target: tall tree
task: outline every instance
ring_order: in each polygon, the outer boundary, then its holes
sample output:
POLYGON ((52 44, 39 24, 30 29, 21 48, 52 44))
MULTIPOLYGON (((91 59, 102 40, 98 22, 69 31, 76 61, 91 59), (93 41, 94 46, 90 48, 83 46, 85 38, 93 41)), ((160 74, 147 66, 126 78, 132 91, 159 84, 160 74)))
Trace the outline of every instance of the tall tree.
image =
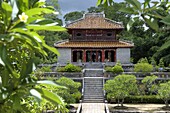
POLYGON ((113 80, 109 80, 105 82, 107 83, 104 85, 104 90, 106 91, 107 95, 113 97, 118 100, 118 107, 119 105, 120 103, 122 108, 123 106, 123 104, 125 97, 129 96, 131 94, 135 93, 137 90, 137 86, 136 81, 137 83, 136 77, 133 75, 120 75, 116 76, 113 80))
MULTIPOLYGON (((155 34, 152 35, 157 36, 158 40, 160 37, 161 34, 163 37, 162 37, 164 41, 163 42, 160 40, 162 43, 159 42, 157 43, 161 45, 159 46, 158 47, 156 52, 153 56, 156 60, 161 58, 165 61, 167 65, 170 63, 170 53, 168 52, 170 49, 170 41, 169 32, 170 26, 169 28, 170 22, 170 11, 169 13, 170 2, 167 0, 154 1, 150 0, 145 0, 144 2, 140 2, 137 0, 125 0, 126 6, 121 9, 122 12, 126 12, 127 13, 135 15, 133 16, 132 16, 128 24, 127 25, 127 29, 131 29, 130 28, 135 21, 138 20, 143 21, 145 25, 152 29, 153 29, 155 34), (164 36, 162 35, 164 34, 164 36), (166 36, 167 35, 169 36, 166 36)), ((111 5, 113 4, 113 0, 108 0, 102 1, 104 0, 98 0, 97 5, 103 4, 106 5, 110 4, 111 5)))
POLYGON ((50 81, 38 81, 32 73, 35 68, 35 58, 34 60, 36 54, 40 54, 44 57, 48 56, 44 48, 57 54, 58 54, 55 48, 49 46, 44 42, 44 37, 36 33, 43 30, 56 31, 61 31, 65 30, 63 27, 57 26, 55 22, 44 18, 44 14, 50 14, 56 12, 51 6, 50 10, 48 6, 44 7, 45 3, 44 1, 32 0, 0 0, 0 28, 1 26, 0 33, 0 112, 3 113, 8 112, 6 113, 31 112, 21 104, 24 103, 27 98, 31 97, 38 101, 44 99, 50 101, 57 106, 64 107, 65 105, 62 99, 57 95, 45 88, 39 88, 39 84, 43 85, 45 84, 52 85, 58 87, 54 82, 50 81))
POLYGON ((75 12, 71 12, 64 15, 64 19, 66 23, 66 24, 76 20, 82 18, 84 13, 86 13, 84 11, 78 12, 80 11, 73 11, 75 12))
POLYGON ((165 103, 166 107, 170 108, 169 107, 170 93, 170 80, 169 82, 163 83, 161 83, 159 88, 158 91, 158 95, 162 100, 163 98, 163 100, 165 103))

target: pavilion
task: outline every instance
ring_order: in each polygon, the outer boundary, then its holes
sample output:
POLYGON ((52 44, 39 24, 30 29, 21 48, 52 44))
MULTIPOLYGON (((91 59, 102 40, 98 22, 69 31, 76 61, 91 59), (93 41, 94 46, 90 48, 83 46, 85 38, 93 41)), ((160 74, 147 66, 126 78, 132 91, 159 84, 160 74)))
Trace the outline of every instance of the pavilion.
POLYGON ((124 28, 122 23, 116 22, 112 20, 105 18, 105 15, 100 13, 86 13, 88 14, 84 14, 84 17, 68 24, 67 23, 66 27, 70 36, 69 40, 65 40, 57 42, 53 45, 59 50, 60 56, 58 56, 58 62, 66 63, 67 62, 96 62, 115 62, 119 61, 122 63, 126 64, 130 63, 130 50, 134 45, 131 43, 124 41, 120 41, 118 35, 124 28))

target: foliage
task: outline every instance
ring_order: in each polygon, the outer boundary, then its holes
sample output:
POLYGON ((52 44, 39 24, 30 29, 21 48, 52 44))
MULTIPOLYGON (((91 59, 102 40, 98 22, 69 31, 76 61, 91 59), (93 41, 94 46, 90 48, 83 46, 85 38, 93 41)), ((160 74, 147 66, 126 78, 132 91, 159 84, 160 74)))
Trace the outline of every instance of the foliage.
MULTIPOLYGON (((155 104, 163 104, 162 100, 156 95, 132 95, 127 97, 126 97, 124 101, 126 102, 124 103, 131 103, 135 104, 133 103, 138 104, 147 104, 145 103, 152 104, 150 103, 155 104)), ((112 98, 108 98, 108 100, 107 98, 108 102, 113 103, 115 103, 115 100, 112 98)))
MULTIPOLYGON (((46 40, 46 44, 53 47, 55 45, 53 44, 60 40, 68 39, 69 38, 69 34, 65 31, 57 31, 59 32, 53 31, 39 31, 40 35, 43 35, 44 37, 45 42, 46 40)), ((37 63, 41 64, 39 63, 49 63, 47 64, 52 63, 56 63, 57 61, 57 55, 47 49, 44 50, 48 53, 48 57, 44 58, 43 57, 39 55, 38 58, 41 60, 37 63)), ((57 24, 58 22, 58 25, 62 26, 63 24, 62 25, 62 20, 56 17, 56 15, 52 14, 48 15, 45 15, 45 18, 50 19, 56 22, 57 24)))
POLYGON ((44 66, 40 68, 40 71, 45 72, 52 72, 51 67, 52 66, 44 66))
POLYGON ((104 88, 105 92, 106 90, 107 96, 112 97, 118 100, 118 106, 120 102, 122 107, 123 105, 124 99, 130 95, 136 92, 137 90, 136 77, 133 75, 119 75, 117 76, 112 80, 110 80, 106 81, 106 85, 105 83, 104 88))
POLYGON ((158 87, 155 82, 155 81, 158 77, 154 75, 150 76, 146 76, 142 81, 143 85, 144 83, 145 88, 146 89, 144 89, 146 94, 151 94, 155 93, 156 95, 158 88, 158 87))
POLYGON ((166 67, 164 65, 163 59, 160 59, 158 66, 162 68, 166 67))
POLYGON ((64 67, 58 67, 57 70, 59 72, 81 72, 82 68, 78 66, 73 65, 73 64, 70 63, 68 64, 64 67))
POLYGON ((158 96, 162 99, 163 99, 167 108, 169 106, 168 102, 170 99, 170 80, 169 82, 163 83, 161 83, 159 88, 158 91, 158 96))
POLYGON ((40 68, 38 68, 33 72, 35 76, 39 79, 42 79, 44 77, 44 73, 47 72, 52 72, 51 66, 44 66, 40 68))
POLYGON ((0 52, 0 67, 2 67, 0 71, 0 109, 2 113, 7 112, 7 113, 11 112, 15 113, 16 112, 31 112, 26 109, 21 105, 22 101, 31 96, 38 98, 35 100, 40 100, 45 99, 52 102, 56 106, 60 105, 60 108, 63 108, 65 106, 63 100, 59 96, 44 88, 36 87, 40 84, 45 84, 52 85, 58 87, 54 82, 50 81, 37 81, 31 72, 35 69, 35 58, 37 54, 47 58, 47 54, 44 49, 45 48, 57 54, 59 54, 55 48, 48 46, 44 40, 44 37, 36 33, 43 30, 54 31, 61 31, 66 30, 61 27, 56 25, 56 24, 53 20, 47 19, 42 16, 45 14, 50 14, 56 12, 53 8, 49 6, 44 7, 46 3, 36 0, 10 0, 6 1, 1 0, 0 3, 0 52))
POLYGON ((112 72, 115 73, 119 73, 124 72, 124 71, 120 62, 117 62, 115 66, 112 68, 112 72))
POLYGON ((153 70, 153 66, 151 64, 147 63, 137 63, 136 65, 135 63, 134 70, 136 72, 140 72, 144 73, 151 72, 153 70))
POLYGON ((107 66, 106 68, 105 66, 105 71, 108 72, 112 72, 113 71, 112 68, 114 67, 111 67, 107 66))
POLYGON ((87 9, 88 11, 88 13, 98 13, 102 12, 102 8, 100 7, 91 7, 87 9))
MULTIPOLYGON (((146 0, 141 2, 138 0, 124 0, 124 3, 127 4, 118 11, 133 15, 128 23, 126 27, 129 31, 131 27, 133 29, 135 26, 137 31, 139 29, 138 25, 137 27, 133 24, 137 21, 139 21, 143 23, 143 26, 140 27, 145 28, 143 31, 147 31, 144 34, 148 33, 148 31, 152 31, 151 34, 152 35, 148 37, 147 37, 149 40, 149 42, 145 44, 147 45, 146 47, 141 43, 144 43, 139 41, 138 45, 139 44, 140 44, 144 47, 140 48, 140 45, 136 51, 142 50, 142 53, 143 53, 143 49, 147 51, 150 50, 150 52, 144 52, 148 54, 145 54, 141 54, 142 57, 148 57, 145 55, 150 54, 152 58, 153 56, 158 63, 159 59, 163 58, 167 66, 169 64, 170 60, 170 54, 166 51, 170 51, 170 41, 169 32, 170 26, 169 28, 170 22, 169 20, 170 16, 169 8, 170 6, 170 2, 167 0, 166 1, 162 0, 158 1, 150 0, 146 0), (152 37, 153 40, 151 42, 150 37, 152 37), (149 27, 150 29, 146 30, 145 29, 149 27), (148 43, 153 42, 155 43, 150 44, 148 43), (156 40, 153 39, 154 37, 156 40), (148 47, 149 45, 150 47, 150 48, 148 47)), ((104 5, 108 7, 113 6, 114 3, 112 2, 115 0, 98 0, 97 5, 99 5, 104 4, 104 5), (111 6, 107 6, 108 4, 111 6)), ((144 38, 143 34, 139 36, 144 38)), ((140 39, 142 40, 146 40, 146 37, 145 39, 140 39)))
POLYGON ((66 89, 61 89, 57 90, 57 94, 61 96, 65 101, 65 102, 69 104, 72 103, 79 102, 80 98, 81 98, 81 94, 78 89, 82 86, 81 85, 79 82, 75 82, 71 79, 69 78, 63 77, 61 78, 56 81, 57 83, 66 87, 68 88, 66 89))
MULTIPOLYGON (((29 113, 41 113, 42 111, 53 110, 56 112, 58 111, 62 111, 64 113, 68 112, 68 109, 66 108, 62 108, 64 107, 57 106, 51 102, 45 99, 41 99, 43 100, 41 102, 37 102, 36 98, 30 97, 27 98, 21 102, 22 106, 23 107, 29 111, 29 113)), ((49 90, 54 90, 54 88, 52 88, 48 87, 49 90)))
POLYGON ((120 62, 117 62, 115 66, 113 67, 108 67, 110 66, 105 67, 105 71, 108 72, 112 72, 116 74, 116 73, 120 73, 124 72, 124 71, 120 62))
POLYGON ((83 17, 84 11, 78 12, 80 11, 73 11, 75 12, 71 12, 64 15, 64 19, 66 23, 68 23, 74 21, 83 17))
POLYGON ((138 96, 132 95, 134 96, 130 96, 126 98, 125 97, 125 102, 128 103, 142 103, 147 104, 145 103, 152 104, 150 103, 156 104, 160 104, 164 103, 160 101, 162 100, 156 95, 142 95, 138 96))
POLYGON ((146 57, 144 58, 139 59, 138 63, 149 63, 147 58, 146 57))

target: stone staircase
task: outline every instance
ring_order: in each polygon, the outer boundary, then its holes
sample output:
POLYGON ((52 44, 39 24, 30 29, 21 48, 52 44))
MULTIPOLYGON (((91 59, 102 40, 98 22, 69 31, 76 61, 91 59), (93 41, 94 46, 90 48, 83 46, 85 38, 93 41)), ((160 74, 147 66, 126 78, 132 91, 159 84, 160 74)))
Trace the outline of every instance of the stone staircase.
POLYGON ((84 90, 84 95, 83 102, 88 103, 102 103, 104 102, 103 89, 103 78, 101 78, 97 77, 99 78, 94 77, 96 78, 90 77, 85 77, 84 80, 84 87, 85 85, 84 90))
POLYGON ((95 69, 99 69, 103 68, 103 67, 102 63, 98 62, 97 63, 91 62, 93 63, 89 63, 85 65, 85 69, 86 68, 92 69, 91 68, 95 69))
POLYGON ((85 70, 85 72, 84 76, 87 77, 103 77, 103 69, 88 69, 90 70, 85 70))
POLYGON ((88 63, 90 64, 86 64, 85 68, 84 81, 84 93, 83 102, 86 103, 103 103, 104 101, 103 85, 103 67, 101 63, 88 63))

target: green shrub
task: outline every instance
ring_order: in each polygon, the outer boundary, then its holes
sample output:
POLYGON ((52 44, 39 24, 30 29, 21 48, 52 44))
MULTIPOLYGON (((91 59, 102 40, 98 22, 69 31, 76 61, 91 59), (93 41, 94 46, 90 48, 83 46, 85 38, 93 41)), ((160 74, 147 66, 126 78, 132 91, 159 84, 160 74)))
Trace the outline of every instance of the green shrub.
POLYGON ((104 90, 105 90, 107 94, 107 98, 112 98, 113 96, 116 100, 117 98, 118 106, 121 102, 121 106, 123 106, 124 99, 132 94, 135 94, 136 93, 138 89, 137 88, 137 81, 135 76, 133 75, 126 75, 122 74, 124 75, 120 75, 116 76, 113 80, 107 80, 105 84, 104 85, 104 90))
POLYGON ((136 65, 135 63, 134 70, 136 72, 143 72, 144 73, 153 71, 153 66, 151 64, 147 63, 137 63, 136 65))
POLYGON ((56 71, 61 72, 81 72, 82 68, 78 66, 76 66, 72 64, 68 63, 70 64, 68 64, 64 67, 58 67, 56 71))
POLYGON ((156 95, 143 95, 139 96, 130 96, 126 98, 125 99, 125 103, 150 103, 159 104, 157 103, 162 104, 164 103, 163 100, 162 100, 156 95))
POLYGON ((56 81, 57 83, 63 86, 67 87, 67 89, 58 89, 57 94, 62 97, 65 101, 66 103, 71 104, 69 103, 74 103, 79 101, 81 97, 81 94, 78 89, 79 89, 80 86, 81 88, 81 84, 78 82, 74 82, 72 79, 64 77, 62 77, 56 81))
POLYGON ((159 62, 158 66, 164 68, 165 67, 164 64, 162 57, 159 61, 159 62))
MULTIPOLYGON (((164 104, 164 101, 161 99, 156 95, 144 95, 138 96, 132 95, 130 96, 129 96, 124 99, 124 103, 136 103, 137 104, 141 103, 145 103, 160 104, 164 104)), ((113 97, 109 96, 107 96, 107 99, 109 103, 116 103, 117 100, 113 97)))
POLYGON ((107 72, 120 73, 124 72, 124 71, 120 62, 118 61, 114 67, 108 67, 110 66, 106 67, 105 68, 106 73, 107 72))
POLYGON ((146 57, 144 58, 139 59, 138 63, 149 63, 147 58, 146 57))
POLYGON ((58 67, 56 70, 56 71, 61 72, 66 72, 65 69, 65 67, 58 67))
POLYGON ((113 72, 112 67, 105 67, 105 71, 108 72, 113 72))
POLYGON ((124 72, 124 71, 121 65, 116 65, 112 68, 112 72, 115 73, 120 73, 124 72))
POLYGON ((81 72, 82 69, 79 67, 72 64, 67 64, 65 67, 65 71, 68 72, 81 72))
POLYGON ((51 67, 52 66, 43 66, 42 68, 38 69, 39 71, 46 72, 52 72, 51 67))

